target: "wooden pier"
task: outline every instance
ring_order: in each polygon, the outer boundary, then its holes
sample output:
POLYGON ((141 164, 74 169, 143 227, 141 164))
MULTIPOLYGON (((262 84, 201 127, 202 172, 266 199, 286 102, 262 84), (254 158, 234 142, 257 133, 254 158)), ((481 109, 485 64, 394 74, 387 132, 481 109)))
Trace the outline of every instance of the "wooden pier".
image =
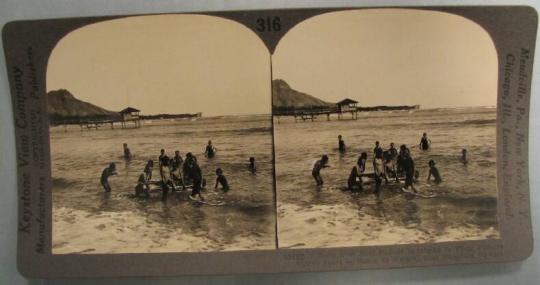
POLYGON ((80 117, 50 117, 50 121, 51 125, 59 126, 63 126, 66 131, 69 125, 78 125, 81 131, 86 130, 97 130, 108 125, 111 129, 115 129, 115 123, 119 124, 121 128, 141 128, 141 122, 140 110, 130 107, 128 107, 118 113, 80 117))
POLYGON ((331 114, 337 114, 338 120, 344 119, 344 114, 351 114, 351 120, 358 120, 358 111, 357 104, 358 102, 347 98, 339 102, 334 105, 324 106, 315 106, 300 108, 291 107, 273 108, 273 116, 277 118, 278 124, 281 117, 291 116, 295 118, 295 122, 302 121, 310 121, 314 122, 319 116, 326 117, 327 122, 331 120, 331 114))

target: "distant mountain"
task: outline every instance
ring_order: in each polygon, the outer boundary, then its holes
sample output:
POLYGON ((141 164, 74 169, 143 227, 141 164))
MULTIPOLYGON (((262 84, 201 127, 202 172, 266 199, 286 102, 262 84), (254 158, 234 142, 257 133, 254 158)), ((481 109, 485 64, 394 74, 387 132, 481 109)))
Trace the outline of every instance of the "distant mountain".
POLYGON ((280 79, 276 79, 272 81, 272 90, 273 108, 298 108, 321 107, 330 107, 335 106, 335 103, 326 102, 315 97, 298 91, 291 88, 284 80, 280 79))
POLYGON ((78 99, 66 89, 58 89, 60 90, 49 91, 47 94, 47 110, 52 122, 62 120, 84 119, 99 118, 117 118, 120 116, 118 112, 113 112, 84 101, 78 99))

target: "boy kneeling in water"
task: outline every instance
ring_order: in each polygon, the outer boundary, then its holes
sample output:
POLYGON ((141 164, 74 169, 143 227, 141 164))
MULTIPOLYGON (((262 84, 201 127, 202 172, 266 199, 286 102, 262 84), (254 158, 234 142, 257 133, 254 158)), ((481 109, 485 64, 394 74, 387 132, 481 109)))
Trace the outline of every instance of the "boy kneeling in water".
POLYGON ((135 197, 140 197, 143 193, 145 198, 149 198, 150 194, 149 193, 149 187, 148 183, 146 179, 146 175, 143 173, 142 172, 139 176, 137 183, 137 184, 135 187, 135 197))
POLYGON ((312 175, 314 178, 317 184, 317 186, 322 186, 324 182, 320 174, 321 169, 328 167, 330 167, 327 165, 328 161, 328 157, 327 155, 323 155, 320 160, 317 160, 313 167, 312 171, 312 175))
POLYGON ((217 179, 216 177, 215 189, 217 189, 219 183, 220 184, 221 184, 223 192, 225 192, 225 193, 229 191, 229 186, 226 178, 223 174, 223 170, 221 168, 217 168, 216 171, 217 179))
POLYGON ((435 164, 434 160, 430 160, 428 163, 430 170, 429 168, 429 172, 427 180, 429 182, 432 175, 434 177, 434 181, 437 185, 438 184, 442 182, 442 179, 438 170, 435 166, 435 164))
POLYGON ((363 189, 361 177, 357 166, 354 166, 352 169, 348 179, 348 189, 352 192, 361 192, 363 189))

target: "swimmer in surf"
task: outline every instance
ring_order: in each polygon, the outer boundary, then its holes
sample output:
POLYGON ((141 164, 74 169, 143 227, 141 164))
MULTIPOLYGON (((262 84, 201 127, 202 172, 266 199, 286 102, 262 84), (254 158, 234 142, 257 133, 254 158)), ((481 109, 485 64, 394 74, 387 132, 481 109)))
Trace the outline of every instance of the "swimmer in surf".
POLYGON ((324 182, 320 174, 320 171, 324 168, 329 167, 327 164, 329 159, 327 155, 322 155, 321 159, 316 161, 313 167, 312 171, 312 175, 314 178, 317 184, 317 186, 322 186, 324 182))
POLYGON ((466 165, 468 162, 467 155, 467 151, 466 149, 462 149, 462 153, 460 159, 459 159, 462 164, 466 165))
POLYGON ((113 175, 116 175, 116 167, 115 163, 110 163, 108 167, 105 168, 102 172, 100 180, 101 184, 103 187, 106 193, 112 192, 111 191, 111 187, 108 181, 108 178, 113 175))
POLYGON ((210 140, 209 140, 205 150, 205 154, 207 158, 212 158, 215 156, 215 152, 218 150, 212 145, 212 141, 210 140))
POLYGON ((252 174, 255 174, 257 170, 255 162, 255 158, 254 157, 250 157, 249 160, 249 169, 252 174))
POLYGON ((376 154, 379 149, 382 151, 382 146, 381 148, 380 143, 381 142, 377 141, 375 142, 375 146, 373 150, 373 153, 376 154))
POLYGON ((135 187, 135 197, 139 197, 143 194, 145 198, 148 198, 150 196, 149 191, 149 186, 147 181, 146 180, 146 175, 143 173, 142 172, 139 176, 137 183, 137 184, 135 187))
POLYGON ((431 140, 427 137, 427 133, 423 133, 422 137, 420 141, 419 146, 421 150, 428 150, 431 144, 431 140))
POLYGON ((375 190, 375 194, 379 197, 380 197, 380 189, 382 182, 383 177, 387 182, 385 167, 384 164, 383 153, 382 148, 378 148, 380 149, 376 149, 375 154, 374 161, 373 159, 374 176, 376 184, 375 190))
POLYGON ((416 190, 413 185, 415 172, 415 167, 414 162, 408 151, 403 151, 402 154, 402 158, 401 163, 403 172, 405 173, 405 184, 402 190, 407 190, 410 188, 415 192, 417 191, 416 190))
POLYGON ((340 153, 344 153, 346 150, 346 148, 344 140, 342 139, 342 135, 338 135, 338 148, 340 153))
POLYGON ((201 195, 202 185, 203 180, 202 177, 202 172, 196 161, 195 157, 189 153, 189 160, 186 154, 186 161, 184 165, 184 176, 192 181, 193 185, 191 196, 193 199, 198 196, 202 202, 205 198, 201 195))
POLYGON ((166 201, 168 193, 170 188, 174 188, 173 181, 172 183, 171 177, 171 173, 170 169, 171 161, 167 155, 164 155, 161 159, 161 172, 162 170, 161 180, 162 196, 162 201, 166 201))
POLYGON ((132 156, 132 155, 129 148, 128 147, 127 143, 123 143, 124 160, 129 161, 127 160, 131 160, 132 156))
POLYGON ((366 152, 362 152, 357 161, 358 171, 360 173, 364 173, 365 171, 366 164, 367 160, 367 154, 366 152))
POLYGON ((221 168, 217 168, 216 170, 216 174, 217 176, 215 186, 214 188, 217 189, 219 184, 220 185, 221 185, 223 192, 225 192, 225 193, 229 191, 229 186, 226 178, 223 173, 223 171, 221 168))
POLYGON ((348 189, 352 192, 359 192, 363 190, 362 181, 360 175, 360 173, 358 171, 358 167, 356 166, 355 165, 352 169, 348 179, 348 189))
MULTIPOLYGON (((163 169, 162 164, 163 166, 163 160, 166 156, 165 151, 166 150, 162 149, 160 151, 160 156, 158 158, 158 163, 160 175, 161 178, 163 178, 163 169)), ((168 157, 167 158, 168 160, 168 157)))
POLYGON ((171 177, 173 182, 177 185, 181 185, 183 184, 182 180, 181 171, 183 163, 183 159, 180 154, 181 153, 177 150, 176 149, 175 154, 175 155, 171 161, 171 177))
POLYGON ((144 172, 146 181, 150 181, 152 177, 153 167, 154 163, 153 160, 148 160, 143 172, 144 172))
POLYGON ((427 180, 429 182, 431 178, 432 175, 434 179, 434 181, 437 185, 438 184, 442 182, 442 179, 438 170, 435 165, 435 161, 434 160, 430 160, 428 163, 429 167, 429 172, 427 180))

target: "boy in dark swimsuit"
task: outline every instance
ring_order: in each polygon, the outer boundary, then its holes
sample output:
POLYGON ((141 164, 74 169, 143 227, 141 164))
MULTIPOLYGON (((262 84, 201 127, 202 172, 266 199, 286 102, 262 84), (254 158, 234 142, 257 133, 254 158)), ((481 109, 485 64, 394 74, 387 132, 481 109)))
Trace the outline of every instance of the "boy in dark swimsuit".
POLYGON ((468 162, 467 155, 467 151, 466 149, 462 149, 462 154, 460 158, 460 162, 464 164, 465 166, 468 162))
POLYGON ((254 157, 250 157, 249 160, 249 169, 252 174, 255 174, 257 170, 256 167, 255 163, 255 159, 254 157))
POLYGON ((428 150, 430 146, 431 142, 431 140, 427 137, 427 133, 423 133, 423 135, 422 137, 419 145, 421 150, 428 150))
POLYGON ((144 172, 146 181, 150 181, 152 177, 153 167, 154 163, 153 160, 148 160, 143 172, 144 172))
POLYGON ((214 146, 213 148, 212 142, 213 141, 209 140, 205 150, 205 154, 207 157, 208 158, 213 158, 217 149, 214 146))
POLYGON ((106 193, 107 193, 111 192, 111 188, 109 182, 108 183, 108 178, 113 175, 116 175, 116 168, 115 163, 110 163, 108 167, 103 170, 101 176, 100 181, 106 193))
POLYGON ((328 157, 327 155, 323 155, 320 160, 317 160, 313 167, 312 171, 312 175, 314 178, 317 184, 317 186, 322 186, 324 182, 320 174, 321 169, 328 167, 327 162, 328 164, 328 157))
POLYGON ((398 155, 398 151, 395 147, 395 145, 392 141, 388 150, 389 154, 390 153, 392 161, 396 159, 398 155))
POLYGON ((360 173, 364 173, 365 171, 365 167, 367 160, 367 154, 366 152, 362 152, 357 161, 358 171, 360 173))
POLYGON ((183 162, 183 160, 178 150, 175 150, 175 155, 171 161, 171 177, 173 182, 177 185, 181 185, 182 183, 181 170, 183 162))
POLYGON ((375 193, 379 198, 380 196, 380 189, 382 182, 383 177, 388 183, 388 181, 386 177, 386 175, 382 148, 380 148, 375 150, 375 156, 373 161, 374 173, 375 183, 376 181, 375 193))
POLYGON ((127 143, 123 143, 124 160, 131 160, 132 156, 132 155, 129 148, 128 147, 127 143))
POLYGON ((338 148, 340 153, 344 153, 346 151, 346 147, 343 138, 342 140, 342 135, 338 135, 338 148))
POLYGON ((429 172, 427 180, 429 182, 432 175, 435 183, 438 184, 442 182, 442 179, 438 170, 435 166, 435 164, 434 160, 430 160, 428 163, 429 167, 429 172))
POLYGON ((164 155, 161 159, 161 169, 162 173, 161 177, 162 197, 162 201, 166 201, 168 193, 171 187, 172 188, 174 189, 174 185, 171 179, 171 174, 170 169, 171 161, 168 156, 164 155))
POLYGON ((402 169, 405 174, 405 184, 403 188, 401 189, 405 191, 409 189, 409 187, 415 192, 417 191, 416 190, 413 185, 415 172, 415 167, 414 162, 408 151, 403 151, 402 156, 402 169))
POLYGON ((223 170, 221 168, 217 168, 216 171, 217 179, 216 177, 215 189, 217 189, 219 183, 221 185, 223 192, 228 192, 229 190, 229 186, 226 178, 223 174, 223 170))
POLYGON ((376 154, 379 149, 382 151, 382 146, 381 148, 380 143, 381 142, 377 141, 375 142, 375 146, 373 150, 373 153, 376 154))
POLYGON ((201 195, 202 185, 202 172, 196 161, 194 157, 190 155, 188 160, 188 155, 186 155, 186 159, 184 171, 184 176, 191 180, 192 180, 193 186, 192 190, 191 197, 194 198, 199 195, 200 200, 204 201, 204 197, 201 195))
POLYGON ((404 171, 403 162, 406 155, 407 153, 409 157, 410 155, 410 150, 404 144, 400 146, 400 150, 396 160, 397 166, 397 170, 396 168, 397 174, 397 176, 402 176, 404 171))
POLYGON ((143 173, 142 172, 139 176, 137 183, 137 184, 135 187, 135 197, 139 197, 143 194, 145 198, 148 198, 150 196, 149 191, 149 186, 145 178, 147 176, 143 173))
POLYGON ((357 166, 354 166, 352 169, 348 179, 348 189, 352 192, 359 192, 363 190, 363 189, 362 183, 359 171, 357 166))
MULTIPOLYGON (((163 178, 163 166, 162 168, 164 158, 166 157, 165 150, 163 149, 160 150, 160 155, 158 159, 158 164, 160 173, 160 177, 163 178)), ((168 156, 167 159, 168 161, 168 156)))

